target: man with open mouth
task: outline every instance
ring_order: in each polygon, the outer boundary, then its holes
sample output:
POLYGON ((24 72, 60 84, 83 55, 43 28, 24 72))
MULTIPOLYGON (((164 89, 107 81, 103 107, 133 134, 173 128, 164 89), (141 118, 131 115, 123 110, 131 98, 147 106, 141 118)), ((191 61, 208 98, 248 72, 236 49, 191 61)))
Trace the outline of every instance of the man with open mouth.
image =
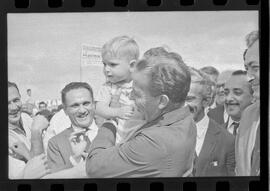
POLYGON ((87 154, 87 150, 91 142, 95 137, 97 133, 98 128, 93 119, 94 117, 95 107, 92 89, 89 84, 82 82, 72 82, 65 86, 61 93, 62 102, 64 106, 64 110, 66 114, 69 118, 71 122, 71 126, 55 136, 50 139, 48 143, 47 154, 49 165, 52 172, 55 172, 72 167, 78 163, 83 161, 87 154))
POLYGON ((22 107, 21 96, 18 88, 16 84, 12 82, 8 82, 8 121, 9 143, 9 178, 12 179, 35 178, 39 178, 50 172, 46 163, 46 159, 45 155, 41 155, 44 151, 43 152, 42 134, 43 130, 47 128, 49 123, 47 119, 41 115, 36 116, 33 120, 28 114, 22 112, 22 107), (38 171, 36 171, 30 168, 34 168, 38 171))

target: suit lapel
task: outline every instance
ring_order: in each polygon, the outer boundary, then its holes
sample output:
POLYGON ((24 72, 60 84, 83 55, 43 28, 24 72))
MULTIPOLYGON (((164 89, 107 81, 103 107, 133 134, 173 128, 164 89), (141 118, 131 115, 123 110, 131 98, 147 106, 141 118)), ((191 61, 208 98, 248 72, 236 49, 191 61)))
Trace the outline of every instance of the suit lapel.
POLYGON ((198 171, 199 175, 205 171, 210 163, 213 157, 212 158, 217 142, 217 135, 219 132, 219 131, 215 126, 215 125, 212 120, 213 119, 210 119, 207 131, 202 148, 198 157, 197 163, 198 171))

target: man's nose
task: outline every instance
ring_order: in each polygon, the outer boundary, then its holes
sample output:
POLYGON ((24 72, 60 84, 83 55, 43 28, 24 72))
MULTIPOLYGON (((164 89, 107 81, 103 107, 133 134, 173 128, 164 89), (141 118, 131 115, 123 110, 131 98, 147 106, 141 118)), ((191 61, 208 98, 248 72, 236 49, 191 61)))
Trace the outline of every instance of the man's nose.
POLYGON ((81 113, 83 113, 87 111, 86 107, 85 106, 81 104, 79 107, 78 111, 81 113))
POLYGON ((13 102, 9 103, 9 107, 8 105, 9 110, 14 110, 18 109, 18 105, 16 103, 13 102))
POLYGON ((248 70, 247 73, 247 79, 250 83, 253 79, 254 80, 255 77, 254 76, 252 72, 248 70))
POLYGON ((225 98, 227 101, 231 101, 234 100, 234 95, 232 93, 228 93, 225 97, 225 98))

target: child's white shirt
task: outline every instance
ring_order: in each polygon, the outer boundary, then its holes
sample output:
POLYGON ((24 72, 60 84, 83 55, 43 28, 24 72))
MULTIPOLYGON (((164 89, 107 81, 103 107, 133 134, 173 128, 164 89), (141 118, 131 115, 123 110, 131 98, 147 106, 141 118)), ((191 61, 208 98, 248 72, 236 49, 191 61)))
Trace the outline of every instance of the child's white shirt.
MULTIPOLYGON (((119 100, 120 106, 125 106, 123 105, 135 107, 134 101, 130 99, 130 95, 132 90, 133 83, 131 80, 131 82, 123 84, 120 86, 114 85, 116 84, 108 83, 108 82, 103 85, 98 93, 95 100, 98 102, 102 102, 109 105, 113 96, 114 96, 119 88, 121 88, 121 92, 119 100)), ((139 126, 141 125, 134 125, 134 122, 130 124, 130 120, 134 120, 133 119, 129 119, 127 124, 127 120, 125 120, 117 118, 118 125, 116 128, 116 145, 124 140, 131 130, 133 131, 135 127, 139 126), (132 127, 129 125, 133 123, 132 127)), ((136 123, 141 124, 139 123, 143 123, 143 121, 139 119, 136 119, 136 123)))

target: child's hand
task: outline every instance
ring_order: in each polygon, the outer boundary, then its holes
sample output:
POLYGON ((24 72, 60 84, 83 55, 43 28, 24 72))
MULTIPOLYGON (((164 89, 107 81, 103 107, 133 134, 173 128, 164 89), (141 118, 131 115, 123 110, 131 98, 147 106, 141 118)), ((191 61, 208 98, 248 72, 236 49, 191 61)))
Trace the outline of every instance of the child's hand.
POLYGON ((132 106, 121 106, 123 107, 119 108, 118 117, 122 119, 127 120, 134 114, 134 110, 132 106))

